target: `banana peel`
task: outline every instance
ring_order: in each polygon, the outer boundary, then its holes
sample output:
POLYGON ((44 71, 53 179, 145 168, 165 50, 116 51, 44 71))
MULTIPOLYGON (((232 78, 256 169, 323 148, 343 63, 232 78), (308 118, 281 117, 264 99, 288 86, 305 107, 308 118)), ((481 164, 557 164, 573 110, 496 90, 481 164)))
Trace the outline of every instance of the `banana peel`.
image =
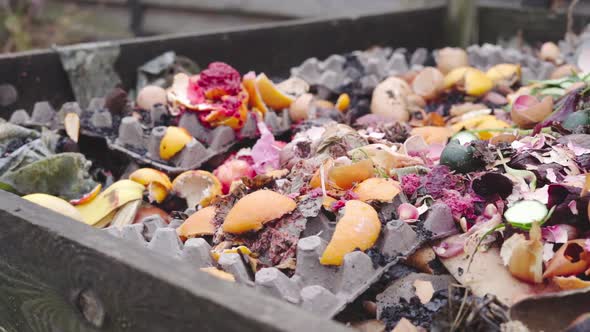
POLYGON ((104 218, 120 207, 133 200, 140 200, 143 196, 144 186, 131 180, 121 180, 114 183, 90 202, 76 206, 76 208, 81 215, 84 223, 93 226, 100 226, 99 224, 104 223, 104 218))

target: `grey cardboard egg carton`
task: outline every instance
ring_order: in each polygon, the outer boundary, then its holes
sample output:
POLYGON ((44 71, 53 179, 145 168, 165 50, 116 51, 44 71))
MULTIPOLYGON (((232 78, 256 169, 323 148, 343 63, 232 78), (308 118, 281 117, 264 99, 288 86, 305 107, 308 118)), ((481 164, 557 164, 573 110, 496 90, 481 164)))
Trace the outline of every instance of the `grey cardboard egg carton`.
MULTIPOLYGON (((220 255, 217 266, 235 277, 236 282, 253 287, 264 293, 276 297, 327 318, 335 316, 382 277, 387 270, 420 247, 428 239, 432 239, 448 236, 448 225, 454 225, 449 206, 436 203, 423 224, 414 228, 404 221, 392 220, 384 224, 380 238, 372 250, 388 259, 383 265, 374 264, 370 255, 361 251, 356 251, 346 254, 342 266, 327 266, 320 264, 320 259, 333 232, 334 228, 327 218, 315 217, 309 219, 306 231, 297 244, 297 261, 294 274, 291 278, 275 267, 261 268, 254 276, 251 268, 239 253, 224 253, 220 255), (310 232, 319 232, 315 235, 305 235, 310 232)), ((172 257, 197 268, 216 265, 211 258, 210 253, 211 247, 204 239, 198 238, 190 239, 183 244, 179 239, 175 230, 181 221, 176 221, 167 226, 160 217, 156 216, 145 220, 140 224, 127 225, 121 228, 111 227, 104 230, 114 235, 137 243, 159 253, 172 257)))
POLYGON ((419 68, 423 66, 427 59, 429 54, 427 50, 423 48, 418 49, 411 54, 408 61, 405 49, 377 48, 367 51, 355 51, 350 54, 348 60, 346 55, 334 54, 322 61, 315 58, 306 59, 300 66, 291 68, 291 76, 299 77, 312 85, 319 85, 327 87, 332 90, 337 91, 341 88, 355 81, 359 81, 364 89, 372 89, 381 81, 385 78, 392 75, 405 73, 411 68, 419 68), (363 70, 360 69, 350 63, 350 58, 354 58, 359 63, 363 70))
POLYGON ((513 48, 505 48, 501 46, 493 44, 486 43, 482 45, 475 45, 469 46, 466 50, 468 54, 470 64, 475 67, 486 70, 495 65, 503 63, 521 64, 522 80, 525 84, 530 81, 535 80, 541 80, 548 79, 552 73, 556 68, 554 64, 550 62, 544 61, 533 55, 525 53, 513 48))
MULTIPOLYGON (((166 126, 157 126, 147 130, 137 118, 130 116, 124 117, 121 121, 116 138, 107 138, 108 144, 111 149, 125 153, 137 161, 171 173, 179 173, 187 170, 199 168, 213 158, 222 155, 230 150, 241 139, 250 139, 258 137, 256 120, 253 114, 249 114, 246 122, 239 132, 227 126, 220 126, 212 129, 204 127, 200 122, 196 114, 191 112, 185 112, 180 117, 178 126, 186 129, 194 138, 175 156, 169 161, 161 160, 159 152, 160 143, 166 131, 166 126)), ((267 112, 264 121, 274 135, 282 135, 290 129, 291 121, 287 109, 279 113, 273 112, 267 112)))
MULTIPOLYGON (((82 110, 76 101, 65 103, 57 112, 48 101, 35 103, 31 115, 25 110, 17 110, 13 112, 9 121, 17 125, 47 127, 53 129, 63 129, 64 119, 67 113, 76 113, 81 119, 81 130, 85 135, 105 137, 110 148, 124 153, 139 162, 172 173, 176 173, 200 167, 216 156, 220 156, 227 152, 241 139, 255 139, 258 135, 256 119, 253 114, 249 114, 246 122, 238 133, 228 126, 220 126, 212 129, 204 127, 200 122, 195 113, 186 112, 180 117, 178 126, 186 129, 193 137, 192 141, 187 144, 184 149, 169 161, 165 161, 160 158, 159 149, 160 143, 166 131, 166 127, 156 125, 161 117, 168 112, 164 107, 154 107, 150 112, 151 123, 147 124, 132 116, 117 118, 106 108, 104 98, 93 98, 87 109, 82 110)), ((279 112, 267 112, 264 121, 273 134, 281 135, 290 130, 291 122, 287 109, 279 112)))

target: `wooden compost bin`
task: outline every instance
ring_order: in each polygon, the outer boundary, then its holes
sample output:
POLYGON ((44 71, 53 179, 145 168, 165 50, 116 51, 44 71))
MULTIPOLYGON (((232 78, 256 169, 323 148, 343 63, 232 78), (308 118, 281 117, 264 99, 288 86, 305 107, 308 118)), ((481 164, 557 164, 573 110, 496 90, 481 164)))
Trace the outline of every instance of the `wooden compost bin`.
MULTIPOLYGON (((185 266, 135 245, 52 212, 6 192, 0 190, 0 332, 91 331, 346 331, 345 326, 319 318, 294 306, 263 295, 250 288, 218 280, 189 266, 185 266)), ((432 0, 427 7, 355 17, 305 20, 251 27, 246 29, 208 34, 174 35, 118 42, 122 51, 115 66, 126 88, 135 87, 136 67, 170 49, 203 65, 213 61, 226 61, 242 72, 253 70, 285 76, 290 68, 310 57, 323 58, 333 54, 380 45, 413 49, 419 47, 435 48, 445 45, 445 1, 432 0)), ((75 98, 57 53, 51 49, 17 54, 0 55, 0 84, 11 84, 18 91, 18 100, 8 107, 0 107, 0 115, 7 119, 11 112, 22 107, 30 111, 34 102, 48 100, 56 107, 75 98)), ((497 37, 492 30, 480 30, 479 34, 489 41, 497 37)), ((75 45, 70 48, 93 48, 108 44, 75 45)), ((494 14, 493 8, 480 8, 479 13, 494 14)))

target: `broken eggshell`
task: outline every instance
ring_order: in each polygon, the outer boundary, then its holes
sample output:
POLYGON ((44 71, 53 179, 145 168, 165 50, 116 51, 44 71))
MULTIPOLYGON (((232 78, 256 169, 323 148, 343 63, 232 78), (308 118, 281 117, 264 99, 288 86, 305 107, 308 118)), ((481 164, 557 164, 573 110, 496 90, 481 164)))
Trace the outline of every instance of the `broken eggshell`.
POLYGON ((201 170, 193 170, 184 172, 177 176, 172 183, 172 191, 177 196, 185 199, 189 208, 193 208, 199 205, 203 206, 207 206, 214 197, 221 195, 222 187, 216 176, 209 172, 201 170))
POLYGON ((384 117, 393 121, 407 122, 410 118, 410 114, 408 110, 407 96, 413 93, 408 83, 401 79, 396 77, 390 77, 377 85, 377 86, 373 91, 371 103, 371 112, 384 117))

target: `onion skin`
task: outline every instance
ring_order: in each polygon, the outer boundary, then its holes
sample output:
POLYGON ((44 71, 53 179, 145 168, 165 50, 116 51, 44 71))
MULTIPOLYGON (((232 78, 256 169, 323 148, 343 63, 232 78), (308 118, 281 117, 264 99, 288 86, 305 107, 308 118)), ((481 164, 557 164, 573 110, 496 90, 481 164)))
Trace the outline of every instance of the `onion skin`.
POLYGON ((553 100, 549 95, 540 101, 535 97, 528 95, 520 95, 515 101, 511 113, 512 121, 519 127, 525 129, 531 129, 535 127, 535 125, 539 123, 549 116, 553 110, 553 100))

